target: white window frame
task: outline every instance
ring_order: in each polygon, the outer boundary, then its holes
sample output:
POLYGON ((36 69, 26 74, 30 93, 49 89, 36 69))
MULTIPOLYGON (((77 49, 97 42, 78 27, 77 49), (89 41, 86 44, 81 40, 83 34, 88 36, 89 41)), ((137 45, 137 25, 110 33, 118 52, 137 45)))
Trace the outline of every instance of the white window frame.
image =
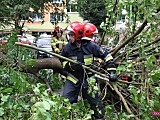
POLYGON ((56 3, 63 3, 63 0, 54 0, 51 2, 56 3))
POLYGON ((72 3, 67 5, 69 5, 69 11, 66 11, 69 13, 78 13, 78 11, 74 12, 76 11, 73 12, 72 9, 71 5, 76 5, 76 7, 78 7, 77 3, 72 3))
POLYGON ((42 22, 43 20, 43 18, 38 17, 37 13, 36 16, 31 19, 35 22, 42 22))
MULTIPOLYGON (((60 20, 59 18, 58 22, 63 22, 64 20, 64 15, 63 17, 61 13, 57 13, 60 14, 60 20)), ((51 14, 54 14, 52 13, 48 14, 50 15, 50 22, 54 22, 54 20, 51 20, 51 14)), ((58 17, 57 15, 56 18, 58 17)))

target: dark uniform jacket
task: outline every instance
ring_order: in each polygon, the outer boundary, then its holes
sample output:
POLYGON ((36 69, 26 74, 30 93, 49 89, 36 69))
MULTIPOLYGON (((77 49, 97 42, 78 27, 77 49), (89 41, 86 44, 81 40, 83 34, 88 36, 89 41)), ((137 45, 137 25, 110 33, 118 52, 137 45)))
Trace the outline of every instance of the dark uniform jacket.
MULTIPOLYGON (((107 51, 103 51, 98 45, 87 40, 82 40, 81 42, 81 46, 82 47, 78 48, 75 43, 73 43, 69 42, 64 48, 61 54, 63 56, 71 59, 75 61, 78 61, 82 63, 87 66, 91 65, 94 61, 95 56, 96 57, 100 58, 106 62, 111 61, 109 60, 113 60, 113 58, 107 51)), ((80 81, 82 82, 85 78, 86 80, 86 73, 90 72, 88 71, 84 71, 84 69, 82 68, 77 71, 78 70, 73 70, 70 66, 70 64, 73 64, 66 61, 63 61, 64 70, 68 71, 70 73, 80 81)))

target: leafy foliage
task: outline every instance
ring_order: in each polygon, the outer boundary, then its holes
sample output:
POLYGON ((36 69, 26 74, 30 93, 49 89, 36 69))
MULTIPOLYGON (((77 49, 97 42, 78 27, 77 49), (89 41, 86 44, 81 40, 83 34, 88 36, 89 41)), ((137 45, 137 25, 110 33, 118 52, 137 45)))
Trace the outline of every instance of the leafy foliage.
POLYGON ((78 10, 80 15, 84 20, 88 20, 95 25, 96 25, 99 30, 100 34, 102 31, 102 29, 100 29, 100 24, 106 20, 107 16, 107 11, 105 7, 105 0, 78 0, 77 2, 78 6, 78 10))
MULTIPOLYGON (((89 105, 88 102, 81 100, 75 105, 70 104, 68 99, 61 97, 61 95, 55 93, 51 94, 50 93, 45 84, 39 79, 33 75, 31 74, 21 72, 21 70, 18 62, 22 62, 22 64, 29 64, 31 67, 34 63, 34 60, 31 61, 32 57, 33 58, 32 54, 32 50, 26 49, 21 47, 15 46, 14 42, 18 41, 17 34, 17 33, 13 31, 12 35, 9 39, 7 45, 7 49, 3 50, 6 51, 7 57, 3 63, 0 68, 0 82, 0 92, 1 90, 0 99, 1 103, 0 104, 0 118, 6 120, 11 119, 15 120, 20 119, 26 119, 35 120, 39 119, 42 120, 47 119, 51 120, 58 119, 65 119, 65 120, 69 119, 78 120, 82 119, 87 120, 91 119, 91 115, 93 111, 89 109, 89 105), (17 59, 17 62, 13 61, 17 59)), ((63 81, 58 80, 58 74, 53 74, 53 70, 42 70, 38 72, 43 76, 45 76, 48 81, 52 87, 56 90, 61 88, 63 84, 63 81)))

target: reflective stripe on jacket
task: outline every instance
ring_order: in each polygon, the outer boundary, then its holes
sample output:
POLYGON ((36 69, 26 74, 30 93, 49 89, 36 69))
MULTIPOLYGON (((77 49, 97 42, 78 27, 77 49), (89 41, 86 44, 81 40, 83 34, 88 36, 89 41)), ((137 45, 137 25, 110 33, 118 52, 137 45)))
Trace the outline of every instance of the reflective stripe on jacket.
MULTIPOLYGON (((66 41, 65 40, 63 37, 60 37, 58 40, 55 36, 55 38, 53 38, 51 42, 51 46, 55 49, 57 48, 61 51, 63 48, 68 42, 66 41)), ((54 52, 55 52, 55 51, 54 50, 54 52)))
MULTIPOLYGON (((94 57, 97 57, 102 59, 106 61, 107 62, 109 60, 113 59, 107 51, 102 51, 104 50, 100 48, 100 46, 89 41, 82 40, 81 43, 82 45, 79 49, 76 45, 76 44, 69 42, 64 48, 61 54, 63 56, 69 58, 73 60, 78 61, 86 65, 89 65, 93 63, 94 59, 94 57)), ((85 79, 84 71, 83 69, 77 70, 79 71, 74 71, 70 68, 68 64, 64 64, 63 62, 64 69, 70 73, 74 76, 81 81, 84 79, 85 79)), ((62 61, 66 63, 68 62, 64 61, 62 61)))

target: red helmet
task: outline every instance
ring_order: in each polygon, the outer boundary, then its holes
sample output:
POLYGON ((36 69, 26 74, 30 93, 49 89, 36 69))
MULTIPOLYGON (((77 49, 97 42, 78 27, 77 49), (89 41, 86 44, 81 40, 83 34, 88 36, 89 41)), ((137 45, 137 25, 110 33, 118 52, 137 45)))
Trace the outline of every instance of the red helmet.
POLYGON ((89 37, 90 38, 92 34, 98 34, 98 29, 97 28, 94 24, 90 23, 86 23, 85 25, 84 23, 84 37, 89 37))
POLYGON ((58 26, 56 26, 54 30, 56 32, 62 32, 62 28, 61 28, 58 26))
POLYGON ((56 26, 53 33, 53 37, 58 35, 56 34, 59 33, 63 34, 63 32, 62 28, 61 28, 58 26, 56 26))
POLYGON ((67 26, 67 30, 74 33, 76 37, 76 39, 81 39, 83 36, 83 24, 80 22, 77 21, 70 23, 68 27, 67 26))

